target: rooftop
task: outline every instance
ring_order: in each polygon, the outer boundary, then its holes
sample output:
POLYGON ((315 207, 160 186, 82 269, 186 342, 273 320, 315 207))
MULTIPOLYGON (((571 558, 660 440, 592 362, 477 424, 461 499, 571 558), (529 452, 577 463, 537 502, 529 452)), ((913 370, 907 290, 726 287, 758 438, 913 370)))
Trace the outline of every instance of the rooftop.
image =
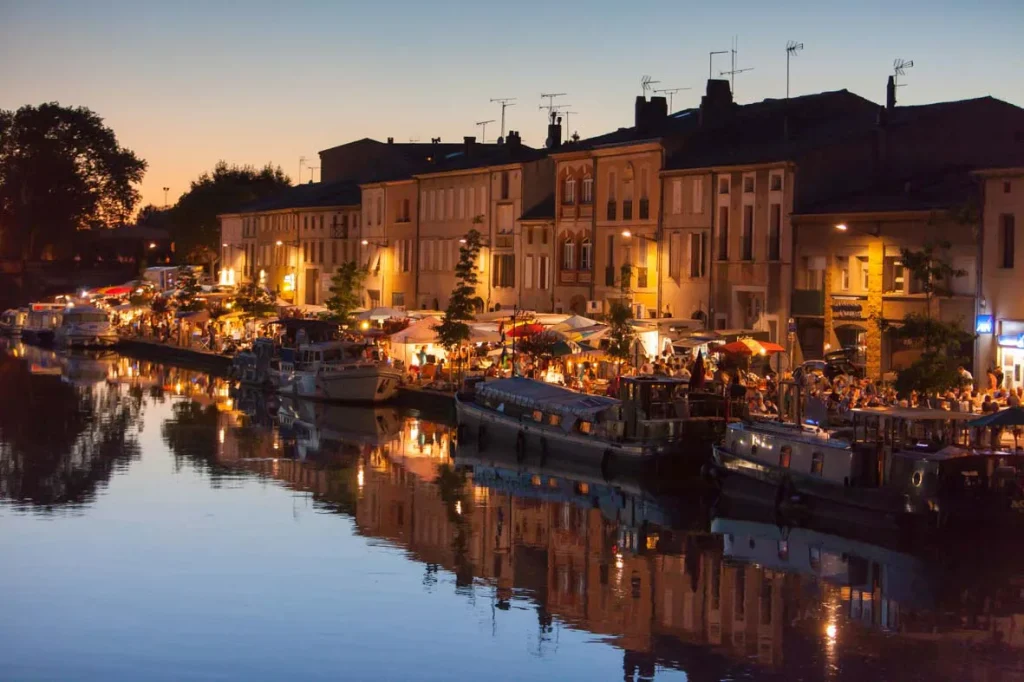
POLYGON ((237 213, 259 212, 288 209, 360 205, 360 187, 355 183, 344 181, 329 183, 311 183, 295 186, 271 196, 244 204, 233 211, 237 213))

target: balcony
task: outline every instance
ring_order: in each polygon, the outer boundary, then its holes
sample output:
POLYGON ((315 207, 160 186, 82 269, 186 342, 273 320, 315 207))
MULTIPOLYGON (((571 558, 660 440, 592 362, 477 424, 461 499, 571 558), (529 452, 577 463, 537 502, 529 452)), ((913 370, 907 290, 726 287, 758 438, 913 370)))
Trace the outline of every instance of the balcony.
POLYGON ((623 220, 631 220, 633 216, 633 204, 632 200, 623 200, 623 209, 622 214, 623 220))
POLYGON ((792 292, 791 307, 791 315, 796 316, 824 316, 824 292, 816 289, 810 290, 797 289, 792 292))
POLYGON ((615 200, 608 201, 607 210, 607 220, 612 221, 617 219, 617 206, 615 200))
POLYGON ((649 218, 649 199, 644 198, 639 201, 639 219, 644 220, 649 218))

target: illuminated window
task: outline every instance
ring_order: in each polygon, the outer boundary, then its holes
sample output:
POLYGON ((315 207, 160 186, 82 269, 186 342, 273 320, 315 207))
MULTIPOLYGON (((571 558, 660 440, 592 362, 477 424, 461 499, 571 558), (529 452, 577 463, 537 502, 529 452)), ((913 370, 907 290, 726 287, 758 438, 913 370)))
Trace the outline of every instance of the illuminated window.
POLYGON ((791 461, 792 450, 791 446, 782 446, 780 453, 779 460, 779 466, 782 468, 789 468, 791 461))
POLYGON ((811 473, 815 475, 821 475, 823 468, 823 452, 813 452, 812 456, 811 469, 811 473))

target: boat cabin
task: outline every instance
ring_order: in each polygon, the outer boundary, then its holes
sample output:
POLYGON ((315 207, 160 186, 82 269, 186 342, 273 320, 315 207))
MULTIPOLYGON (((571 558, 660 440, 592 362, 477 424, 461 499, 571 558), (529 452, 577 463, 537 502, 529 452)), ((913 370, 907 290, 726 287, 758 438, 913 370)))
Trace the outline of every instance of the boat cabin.
POLYGON ((322 367, 333 367, 347 365, 359 364, 367 360, 365 356, 367 345, 348 342, 335 341, 323 343, 305 344, 295 349, 282 349, 282 361, 285 361, 288 350, 292 356, 295 369, 315 371, 322 367))
POLYGON ((66 308, 65 304, 49 303, 31 303, 25 324, 25 328, 43 330, 52 330, 61 325, 62 316, 66 308))
POLYGON ((683 425, 691 416, 691 405, 689 401, 689 382, 683 379, 661 376, 640 375, 620 378, 619 396, 622 402, 622 412, 625 425, 626 437, 641 440, 671 440, 682 435, 685 429, 683 425))
POLYGON ((475 383, 475 401, 490 409, 521 421, 531 421, 546 427, 558 428, 567 433, 573 432, 588 435, 598 435, 615 440, 621 439, 624 431, 620 416, 621 402, 612 398, 579 393, 555 385, 520 377, 489 381, 483 381, 475 383))
POLYGON ((106 323, 109 322, 109 317, 107 312, 101 309, 87 306, 88 307, 81 307, 69 308, 63 312, 61 324, 63 326, 86 324, 106 323))

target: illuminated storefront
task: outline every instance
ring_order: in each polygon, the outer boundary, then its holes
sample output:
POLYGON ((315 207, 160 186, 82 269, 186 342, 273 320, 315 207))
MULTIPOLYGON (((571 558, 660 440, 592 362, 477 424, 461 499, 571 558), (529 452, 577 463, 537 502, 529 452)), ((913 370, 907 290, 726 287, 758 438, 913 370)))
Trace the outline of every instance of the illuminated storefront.
POLYGON ((1024 385, 1024 342, 1024 320, 1006 320, 1002 319, 998 321, 997 354, 997 362, 1002 367, 1004 375, 1003 387, 1016 388, 1024 385))

